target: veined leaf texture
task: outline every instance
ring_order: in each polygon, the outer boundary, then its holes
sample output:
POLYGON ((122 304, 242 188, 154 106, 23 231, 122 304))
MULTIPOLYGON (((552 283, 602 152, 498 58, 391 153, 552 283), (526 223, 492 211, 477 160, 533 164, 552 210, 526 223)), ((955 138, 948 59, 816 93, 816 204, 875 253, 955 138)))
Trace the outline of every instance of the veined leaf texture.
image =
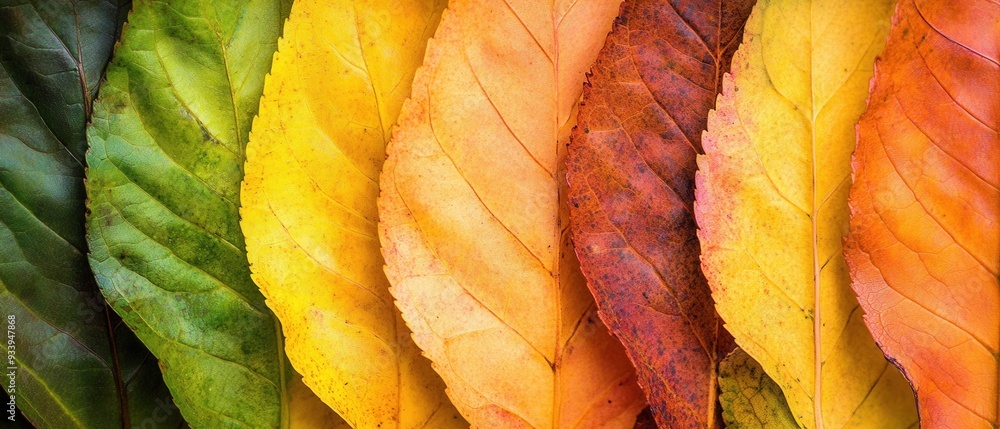
POLYGON ((723 330, 699 263, 700 250, 692 207, 694 196, 695 156, 701 152, 701 136, 733 54, 742 39, 743 27, 754 0, 712 0, 680 2, 667 0, 628 0, 591 72, 569 151, 568 170, 573 235, 577 253, 603 319, 627 348, 660 426, 671 428, 722 428, 716 386, 718 362, 733 349, 732 338, 723 330))
POLYGON ((764 372, 759 363, 741 349, 737 348, 719 363, 719 374, 720 400, 722 404, 723 416, 727 428, 738 429, 794 429, 799 427, 791 413, 780 387, 764 372))
POLYGON ((810 429, 995 428, 1000 425, 1000 142, 996 124, 1000 82, 1000 2, 990 0, 411 0, 231 0, 0 0, 0 309, 17 327, 8 327, 5 425, 45 429, 134 427, 395 429, 482 428, 797 428, 810 429))
POLYGON ((242 223, 253 277, 283 325, 289 359, 304 376, 304 382, 355 428, 431 428, 468 427, 444 393, 444 384, 410 338, 410 332, 397 313, 383 268, 377 233, 378 176, 385 157, 385 147, 418 65, 446 4, 445 0, 347 1, 296 0, 279 46, 247 149, 246 175, 242 191, 242 223))
POLYGON ((411 99, 404 104, 381 177, 379 231, 392 293, 416 341, 445 381, 453 403, 475 428, 519 428, 631 427, 644 404, 633 369, 622 348, 601 323, 570 244, 563 160, 586 72, 597 55, 619 9, 619 1, 452 0, 416 74, 411 99))
POLYGON ((246 142, 289 3, 275 0, 231 1, 175 0, 162 2, 141 1, 134 5, 94 110, 93 124, 89 129, 87 192, 91 211, 88 221, 90 262, 105 297, 160 361, 164 379, 185 419, 195 428, 234 427, 283 428, 311 423, 290 421, 290 383, 294 377, 284 354, 280 327, 251 278, 239 224, 239 194, 246 142))
POLYGON ((760 363, 765 372, 780 386, 798 424, 807 428, 904 428, 917 422, 911 390, 897 369, 885 360, 862 321, 863 313, 851 288, 841 243, 848 227, 847 195, 850 185, 850 156, 855 144, 854 126, 864 109, 874 60, 884 46, 894 2, 861 0, 760 0, 747 23, 743 43, 733 58, 731 75, 724 79, 723 91, 702 142, 707 155, 699 156, 695 208, 704 270, 720 315, 740 346, 760 363))
POLYGON ((173 429, 182 424, 164 384, 151 354, 105 304, 86 259, 84 167, 83 160, 86 149, 85 128, 96 91, 130 5, 129 1, 95 0, 91 1, 6 1, 0 4, 0 172, 0 306, 9 335, 4 345, 5 356, 15 358, 13 365, 5 360, 5 373, 14 372, 17 379, 4 378, 4 392, 12 396, 24 416, 40 428, 94 428, 139 426, 148 421, 173 429))
POLYGON ((886 355, 902 369, 916 392, 921 423, 924 428, 992 428, 998 426, 998 353, 1000 342, 1000 139, 997 134, 1000 86, 1000 4, 987 1, 902 0, 898 6, 886 50, 877 63, 868 109, 858 125, 858 145, 854 158, 854 183, 850 190, 851 226, 846 255, 868 326, 886 355))

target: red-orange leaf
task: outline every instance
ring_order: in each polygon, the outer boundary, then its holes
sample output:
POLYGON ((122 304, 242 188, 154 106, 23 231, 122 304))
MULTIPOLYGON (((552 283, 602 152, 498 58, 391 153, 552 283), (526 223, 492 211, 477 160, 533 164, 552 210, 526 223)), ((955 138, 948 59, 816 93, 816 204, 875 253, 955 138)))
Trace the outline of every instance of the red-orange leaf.
POLYGON ((866 313, 865 320, 886 355, 904 371, 917 393, 921 422, 923 428, 996 428, 998 424, 998 352, 1000 348, 1000 203, 1000 140, 997 133, 1000 86, 1000 4, 984 0, 904 0, 898 5, 886 51, 877 65, 867 113, 861 118, 854 162, 854 183, 850 191, 851 233, 846 252, 855 290, 866 313))
POLYGON ((581 266, 597 299, 602 318, 627 347, 660 426, 672 428, 722 427, 717 404, 716 365, 733 347, 715 312, 708 287, 700 269, 696 226, 692 211, 696 155, 701 152, 701 135, 739 41, 754 0, 702 0, 683 2, 664 0, 630 0, 625 2, 620 16, 593 69, 570 148, 569 171, 572 229, 581 266))

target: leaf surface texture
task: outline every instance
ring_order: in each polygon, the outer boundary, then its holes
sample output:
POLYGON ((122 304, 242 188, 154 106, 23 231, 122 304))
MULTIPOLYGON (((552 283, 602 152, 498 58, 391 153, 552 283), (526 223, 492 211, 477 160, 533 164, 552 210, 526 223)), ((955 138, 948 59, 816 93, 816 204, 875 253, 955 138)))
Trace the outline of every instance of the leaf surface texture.
POLYGON ((283 325, 289 359, 312 389, 356 428, 423 428, 468 427, 444 393, 444 384, 410 338, 410 332, 397 313, 384 272, 377 234, 378 175, 385 157, 385 146, 416 71, 446 3, 438 0, 370 1, 330 1, 300 0, 295 3, 278 50, 249 143, 241 212, 253 277, 283 325))
POLYGON ((289 384, 294 376, 284 356, 280 327, 250 276, 239 224, 239 196, 245 145, 289 3, 275 0, 231 1, 178 0, 163 2, 141 1, 134 6, 95 107, 93 123, 89 129, 88 176, 90 262, 105 297, 161 362, 165 380, 186 420, 195 428, 244 427, 276 428, 312 424, 291 421, 289 384))
POLYGON ((998 357, 1000 338, 1000 139, 997 135, 1000 85, 1000 5, 986 1, 901 1, 897 7, 886 51, 877 64, 868 109, 858 126, 858 145, 853 162, 855 179, 850 192, 851 223, 846 255, 867 325, 887 356, 900 366, 915 389, 922 428, 992 428, 998 425, 998 357))
POLYGON ((737 348, 719 364, 720 403, 722 403, 723 415, 727 428, 736 429, 795 429, 799 428, 778 385, 766 374, 758 363, 741 349, 737 348))
POLYGON ((624 3, 621 16, 594 66, 584 90, 578 125, 572 136, 568 161, 572 226, 576 251, 602 316, 612 332, 622 340, 636 368, 659 423, 662 427, 721 428, 716 386, 718 362, 732 350, 732 338, 723 330, 698 260, 700 253, 693 210, 696 155, 702 153, 701 136, 733 54, 742 40, 743 26, 753 6, 753 0, 706 0, 683 2, 664 0, 629 0, 624 3))
POLYGON ((14 335, 16 378, 14 395, 18 409, 39 428, 97 428, 138 426, 156 414, 162 427, 177 427, 182 423, 177 412, 160 414, 160 406, 169 411, 173 405, 154 358, 124 323, 107 308, 86 260, 84 166, 82 161, 87 147, 85 133, 91 104, 130 5, 128 1, 7 1, 0 5, 0 114, 0 312, 15 317, 14 335))
POLYGON ((746 26, 744 41, 732 60, 732 75, 728 77, 702 143, 707 154, 699 157, 695 210, 700 230, 703 267, 720 315, 739 344, 781 388, 798 424, 807 428, 906 428, 917 421, 909 386, 896 369, 885 360, 864 325, 842 252, 842 239, 848 227, 847 195, 850 183, 850 155, 854 147, 854 125, 863 111, 875 56, 881 52, 888 30, 892 1, 790 0, 759 0, 746 26))
POLYGON ((519 428, 631 427, 644 405, 634 372, 621 346, 602 325, 568 240, 564 156, 586 72, 596 57, 620 5, 618 1, 457 0, 450 3, 414 81, 412 98, 404 105, 381 178, 379 231, 393 295, 416 341, 447 384, 450 399, 475 428, 519 428))

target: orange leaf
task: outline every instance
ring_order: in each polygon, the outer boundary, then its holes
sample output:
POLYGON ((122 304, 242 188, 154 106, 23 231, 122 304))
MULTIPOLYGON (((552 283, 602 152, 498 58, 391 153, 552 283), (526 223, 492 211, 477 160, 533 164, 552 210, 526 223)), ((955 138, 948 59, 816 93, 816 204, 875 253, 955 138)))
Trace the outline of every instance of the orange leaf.
POLYGON ((616 15, 620 0, 546 1, 528 0, 455 0, 445 12, 434 39, 429 42, 424 64, 414 77, 412 98, 404 105, 381 178, 380 233, 391 290, 415 340, 447 384, 451 400, 475 428, 563 428, 588 427, 631 428, 644 404, 633 369, 620 345, 602 325, 568 240, 563 158, 586 71, 595 58, 616 15))
POLYGON ((915 389, 923 428, 995 428, 998 424, 998 374, 997 355, 1000 350, 1000 200, 1000 141, 997 134, 1000 86, 998 35, 1000 31, 1000 6, 994 2, 967 0, 903 0, 897 7, 887 48, 877 65, 867 112, 859 121, 857 149, 853 160, 854 182, 850 192, 851 231, 846 250, 855 289, 866 312, 865 321, 886 355, 900 367, 915 389))

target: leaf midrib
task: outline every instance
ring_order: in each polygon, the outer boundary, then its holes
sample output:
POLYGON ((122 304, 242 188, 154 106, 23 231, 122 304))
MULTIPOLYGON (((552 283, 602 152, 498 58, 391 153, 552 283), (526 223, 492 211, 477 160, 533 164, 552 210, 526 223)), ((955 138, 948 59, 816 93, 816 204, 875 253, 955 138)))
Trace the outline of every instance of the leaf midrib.
POLYGON ((814 58, 813 39, 815 34, 813 14, 814 3, 810 2, 809 7, 810 50, 809 57, 810 115, 811 113, 810 127, 811 153, 812 158, 811 169, 812 209, 810 217, 811 222, 814 293, 813 331, 814 339, 814 387, 813 398, 815 429, 823 429, 822 388, 822 332, 821 271, 818 238, 819 240, 818 213, 821 207, 818 202, 817 151, 815 126, 817 118, 817 113, 815 107, 815 99, 814 58))
MULTIPOLYGON (((577 4, 579 0, 575 0, 562 16, 556 18, 554 9, 550 9, 550 16, 553 34, 553 52, 550 58, 553 69, 553 91, 555 95, 555 106, 553 118, 553 132, 552 141, 555 146, 556 162, 556 172, 558 170, 560 142, 558 136, 563 124, 559 124, 559 115, 561 103, 559 64, 559 29, 564 19, 577 4)), ((562 273, 560 261, 562 251, 553 252, 552 273, 556 295, 555 337, 556 341, 553 362, 561 362, 563 352, 570 337, 563 339, 562 324, 563 315, 561 303, 562 273)), ((562 410, 561 402, 562 398, 561 377, 562 367, 558 365, 553 365, 553 395, 551 428, 559 428, 562 410)), ((557 205, 556 222, 554 222, 553 243, 557 249, 562 248, 562 221, 559 211, 567 203, 562 184, 556 179, 557 205)), ((577 321, 577 327, 586 313, 586 309, 577 321)), ((537 40, 528 27, 524 26, 525 30, 537 40)), ((532 158, 536 158, 534 154, 529 151, 528 153, 532 158)), ((553 173, 553 180, 557 177, 559 173, 553 173)), ((511 8, 516 16, 518 14, 511 8)), ((545 52, 544 46, 541 51, 545 52)))

